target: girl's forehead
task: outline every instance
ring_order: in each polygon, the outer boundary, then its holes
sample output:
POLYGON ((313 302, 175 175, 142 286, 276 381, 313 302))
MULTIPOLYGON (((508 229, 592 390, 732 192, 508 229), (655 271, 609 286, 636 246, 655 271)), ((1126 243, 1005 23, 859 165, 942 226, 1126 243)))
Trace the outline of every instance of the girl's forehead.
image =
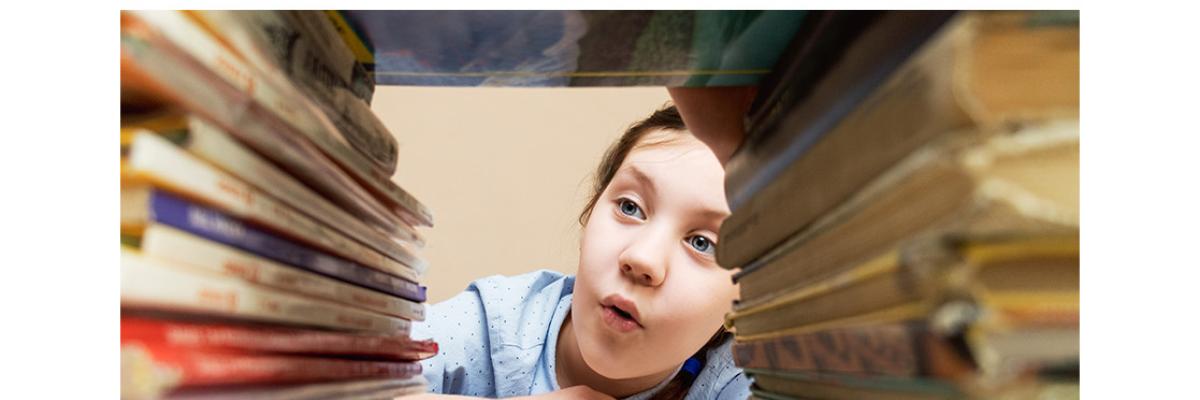
POLYGON ((631 151, 616 175, 640 181, 649 181, 657 190, 668 190, 678 195, 697 200, 708 208, 712 208, 716 210, 727 209, 724 190, 724 170, 717 158, 708 147, 689 133, 683 132, 666 132, 674 136, 665 136, 656 141, 649 141, 644 145, 640 145, 631 151))

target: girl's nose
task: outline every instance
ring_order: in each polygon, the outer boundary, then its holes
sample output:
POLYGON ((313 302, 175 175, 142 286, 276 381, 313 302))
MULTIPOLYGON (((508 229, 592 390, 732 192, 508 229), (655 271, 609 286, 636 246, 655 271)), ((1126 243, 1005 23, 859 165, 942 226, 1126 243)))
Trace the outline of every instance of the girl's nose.
POLYGON ((665 279, 670 247, 665 234, 648 232, 649 234, 640 235, 628 245, 619 258, 620 266, 622 274, 635 282, 639 284, 653 287, 661 285, 665 279))

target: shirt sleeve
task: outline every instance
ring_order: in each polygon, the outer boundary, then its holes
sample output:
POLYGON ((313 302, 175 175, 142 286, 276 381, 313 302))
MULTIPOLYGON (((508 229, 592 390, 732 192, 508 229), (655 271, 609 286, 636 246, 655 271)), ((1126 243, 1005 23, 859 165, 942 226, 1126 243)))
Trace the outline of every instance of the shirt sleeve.
POLYGON ((718 393, 716 400, 745 400, 751 396, 751 380, 742 372, 740 372, 730 380, 718 393))
POLYGON ((468 289, 453 298, 428 307, 425 321, 413 324, 412 338, 417 339, 433 338, 438 344, 439 350, 437 355, 422 361, 423 375, 428 382, 430 393, 488 396, 495 390, 491 385, 493 374, 491 363, 487 331, 483 321, 483 307, 478 291, 468 289))

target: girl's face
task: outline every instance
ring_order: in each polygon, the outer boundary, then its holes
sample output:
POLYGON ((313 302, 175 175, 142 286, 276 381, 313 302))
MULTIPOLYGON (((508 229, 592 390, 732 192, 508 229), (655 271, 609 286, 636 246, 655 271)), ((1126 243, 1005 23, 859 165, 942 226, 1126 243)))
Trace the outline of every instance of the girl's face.
POLYGON ((701 347, 718 330, 738 293, 730 272, 717 265, 713 256, 720 224, 729 214, 723 187, 724 170, 710 149, 690 134, 671 131, 650 132, 642 141, 665 142, 632 149, 595 205, 582 233, 580 259, 571 312, 575 333, 584 360, 593 371, 614 380, 658 374, 678 366, 701 347))

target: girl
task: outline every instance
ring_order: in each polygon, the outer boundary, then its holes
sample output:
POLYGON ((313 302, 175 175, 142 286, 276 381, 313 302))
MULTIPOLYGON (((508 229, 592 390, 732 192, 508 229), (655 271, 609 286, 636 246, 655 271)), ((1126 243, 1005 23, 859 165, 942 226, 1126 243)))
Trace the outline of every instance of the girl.
POLYGON ((667 107, 632 126, 608 151, 597 171, 593 194, 580 217, 582 230, 577 277, 544 270, 513 277, 490 277, 473 282, 463 294, 429 308, 427 321, 414 327, 414 337, 438 339, 441 352, 423 364, 431 392, 491 397, 527 396, 576 398, 687 399, 747 399, 750 382, 731 361, 731 338, 721 324, 738 292, 730 273, 716 264, 713 255, 721 222, 729 213, 723 190, 724 171, 715 153, 687 130, 675 107, 667 107))

